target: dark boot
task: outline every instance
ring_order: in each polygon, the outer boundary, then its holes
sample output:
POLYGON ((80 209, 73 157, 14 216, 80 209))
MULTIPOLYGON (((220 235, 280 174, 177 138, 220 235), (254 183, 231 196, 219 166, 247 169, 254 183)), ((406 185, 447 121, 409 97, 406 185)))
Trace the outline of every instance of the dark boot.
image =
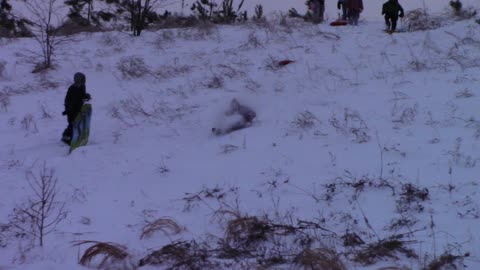
POLYGON ((73 135, 73 124, 75 117, 74 115, 67 115, 68 125, 66 129, 64 131, 62 135, 62 141, 67 144, 70 145, 73 135))
POLYGON ((61 140, 65 143, 69 145, 70 145, 72 139, 73 133, 73 128, 70 124, 64 131, 62 135, 62 136, 61 140))

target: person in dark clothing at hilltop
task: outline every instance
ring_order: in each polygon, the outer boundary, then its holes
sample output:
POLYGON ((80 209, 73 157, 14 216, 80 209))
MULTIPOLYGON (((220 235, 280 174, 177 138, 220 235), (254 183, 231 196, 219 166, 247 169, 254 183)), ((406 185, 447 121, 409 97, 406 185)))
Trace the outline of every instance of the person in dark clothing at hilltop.
POLYGON ((326 0, 306 0, 306 4, 308 8, 307 16, 308 20, 310 20, 314 23, 320 23, 324 21, 325 1, 326 0))
POLYGON ((212 128, 212 133, 216 135, 221 135, 230 133, 234 131, 239 130, 251 126, 253 121, 256 116, 255 111, 248 107, 239 103, 237 99, 233 99, 230 104, 229 108, 225 113, 226 116, 239 116, 239 118, 234 121, 223 128, 212 128))
POLYGON ((347 20, 348 16, 347 1, 348 0, 338 0, 337 4, 337 8, 340 10, 342 10, 342 20, 347 20))
POLYGON ((347 0, 347 6, 349 22, 352 25, 358 25, 360 14, 363 10, 364 8, 363 4, 363 0, 347 0))
POLYGON ((65 99, 64 106, 65 104, 65 109, 62 115, 67 115, 68 126, 64 131, 62 137, 62 141, 66 143, 66 144, 70 144, 73 134, 73 123, 76 117, 79 113, 85 101, 91 100, 91 96, 86 91, 86 76, 82 73, 79 72, 74 74, 74 82, 68 89, 65 99))
POLYGON ((396 30, 398 18, 400 17, 400 18, 404 17, 404 11, 402 7, 398 2, 398 0, 389 0, 383 4, 382 11, 382 15, 386 16, 385 17, 385 22, 387 27, 387 31, 393 32, 396 30))

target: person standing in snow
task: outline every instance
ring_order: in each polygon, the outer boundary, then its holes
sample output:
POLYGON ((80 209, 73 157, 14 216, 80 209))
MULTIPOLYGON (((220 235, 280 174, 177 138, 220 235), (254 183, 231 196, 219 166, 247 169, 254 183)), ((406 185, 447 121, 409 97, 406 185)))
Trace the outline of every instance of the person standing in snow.
POLYGON ((347 20, 348 16, 347 1, 349 0, 338 0, 337 4, 337 8, 340 10, 342 10, 342 20, 347 20))
POLYGON ((318 23, 323 22, 324 18, 325 4, 325 0, 308 0, 306 3, 307 7, 308 5, 309 12, 307 13, 311 19, 314 23, 318 23))
POLYGON ((212 132, 216 135, 221 135, 230 133, 237 130, 245 128, 251 126, 253 121, 257 114, 250 108, 244 105, 242 105, 236 100, 238 99, 233 99, 230 104, 229 108, 225 113, 226 116, 239 116, 239 119, 237 119, 224 128, 212 128, 212 132))
POLYGON ((68 126, 64 131, 62 137, 62 141, 66 143, 66 144, 70 144, 73 134, 73 123, 76 117, 79 113, 85 101, 91 100, 91 96, 86 91, 86 76, 82 73, 78 72, 74 74, 74 83, 69 87, 66 95, 64 104, 65 108, 64 112, 61 114, 67 116, 68 126))
POLYGON ((346 0, 348 12, 349 23, 353 25, 358 25, 359 17, 364 8, 363 4, 363 0, 346 0))
POLYGON ((402 7, 398 2, 398 0, 388 0, 388 1, 384 3, 382 9, 382 13, 385 17, 385 22, 387 27, 387 31, 393 32, 396 30, 397 22, 399 17, 402 18, 404 17, 404 11, 402 7))

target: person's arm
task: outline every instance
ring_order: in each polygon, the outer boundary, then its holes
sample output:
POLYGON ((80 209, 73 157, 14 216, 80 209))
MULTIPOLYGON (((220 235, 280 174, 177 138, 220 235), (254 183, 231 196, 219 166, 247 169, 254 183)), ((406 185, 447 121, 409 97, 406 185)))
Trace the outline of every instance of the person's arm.
POLYGON ((82 91, 80 96, 82 97, 82 101, 84 100, 88 100, 87 101, 91 99, 91 98, 90 94, 86 92, 86 89, 84 85, 82 88, 81 86, 81 91, 82 91))
POLYGON ((399 17, 403 18, 404 16, 404 11, 403 7, 399 4, 398 3, 400 13, 399 16, 399 17))
POLYGON ((380 14, 385 15, 386 11, 385 13, 386 6, 385 8, 386 4, 383 4, 382 9, 382 13, 380 14))
POLYGON ((72 109, 73 104, 72 97, 73 96, 72 87, 69 87, 69 88, 65 97, 64 104, 65 111, 61 114, 65 115, 69 113, 72 109))

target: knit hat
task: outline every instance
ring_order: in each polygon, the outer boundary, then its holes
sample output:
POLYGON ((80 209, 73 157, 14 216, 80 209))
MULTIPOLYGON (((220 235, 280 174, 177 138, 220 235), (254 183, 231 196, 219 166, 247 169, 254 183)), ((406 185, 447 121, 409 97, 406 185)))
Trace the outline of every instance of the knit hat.
POLYGON ((85 85, 86 81, 86 77, 83 73, 77 72, 76 74, 75 72, 74 79, 74 83, 78 85, 85 85))

